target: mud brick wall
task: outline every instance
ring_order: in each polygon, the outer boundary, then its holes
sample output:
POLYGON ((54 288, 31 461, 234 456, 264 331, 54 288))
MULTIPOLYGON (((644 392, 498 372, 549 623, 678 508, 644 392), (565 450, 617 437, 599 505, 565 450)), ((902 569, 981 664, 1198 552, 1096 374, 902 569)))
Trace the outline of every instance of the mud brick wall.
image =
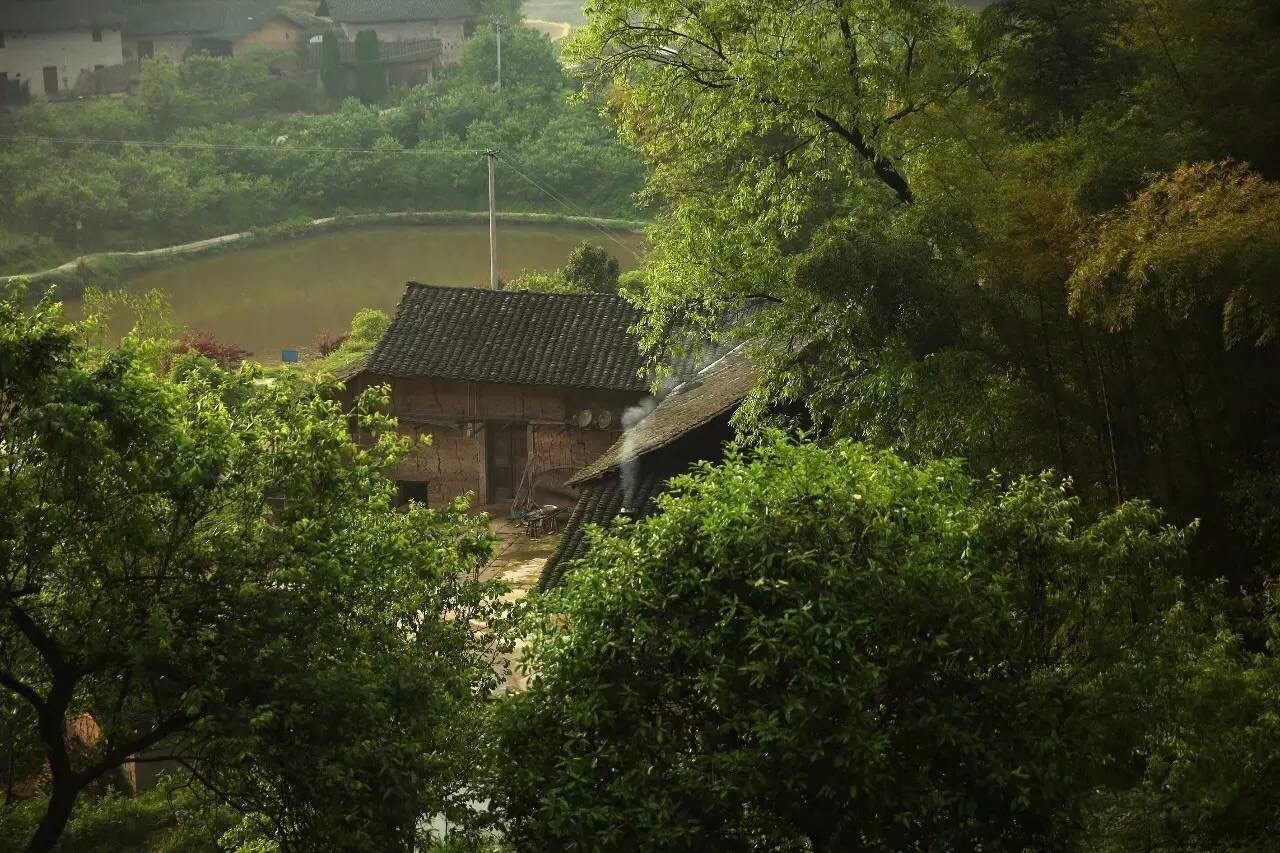
POLYGON ((474 493, 474 506, 487 502, 485 422, 524 424, 530 477, 555 469, 579 469, 599 457, 620 435, 621 413, 644 395, 635 393, 412 379, 380 380, 375 377, 361 377, 359 387, 385 382, 392 387, 392 411, 400 420, 400 432, 411 437, 431 435, 432 445, 414 450, 391 474, 395 479, 428 483, 429 504, 435 508, 464 493, 474 493), (572 419, 586 408, 599 415, 607 411, 611 429, 578 428, 572 419))

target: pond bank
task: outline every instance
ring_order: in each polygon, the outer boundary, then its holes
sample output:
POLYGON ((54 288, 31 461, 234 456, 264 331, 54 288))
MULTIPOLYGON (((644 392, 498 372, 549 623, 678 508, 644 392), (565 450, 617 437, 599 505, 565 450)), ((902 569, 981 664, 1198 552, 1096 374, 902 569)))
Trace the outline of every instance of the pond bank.
MULTIPOLYGON (((147 250, 97 253, 79 257, 51 269, 36 273, 0 276, 0 285, 16 279, 25 279, 33 286, 54 285, 62 297, 77 297, 90 285, 113 279, 119 279, 145 271, 215 253, 288 241, 342 229, 379 225, 479 224, 488 222, 488 212, 394 212, 386 213, 342 215, 274 226, 214 237, 179 245, 147 250)), ((500 213, 497 220, 501 224, 514 224, 582 226, 642 234, 647 223, 636 221, 531 213, 500 213)))
MULTIPOLYGON (((91 273, 89 284, 135 298, 158 293, 164 298, 168 317, 178 328, 211 334, 218 340, 245 348, 266 364, 283 357, 284 350, 308 351, 348 329, 355 313, 367 308, 394 314, 407 280, 445 286, 488 287, 489 275, 489 232, 487 217, 448 222, 439 218, 398 217, 390 220, 326 223, 287 235, 290 239, 251 237, 231 242, 197 246, 196 250, 128 260, 157 267, 108 276, 91 273)), ((575 247, 586 241, 607 246, 624 271, 638 267, 645 245, 643 233, 525 217, 503 221, 498 232, 498 273, 507 282, 524 272, 547 272, 561 268, 575 247)), ((117 337, 129 331, 136 316, 127 307, 110 314, 110 331, 117 337)), ((84 303, 66 286, 61 297, 69 317, 81 316, 84 303)), ((37 294, 47 286, 31 288, 37 294)))

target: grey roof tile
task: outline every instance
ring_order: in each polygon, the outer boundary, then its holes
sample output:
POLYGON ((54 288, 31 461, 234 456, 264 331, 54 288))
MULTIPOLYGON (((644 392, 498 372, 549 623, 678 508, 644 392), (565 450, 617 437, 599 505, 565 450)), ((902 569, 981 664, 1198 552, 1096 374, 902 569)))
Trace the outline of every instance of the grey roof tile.
POLYGON ((642 372, 645 361, 629 328, 639 320, 636 310, 619 296, 596 294, 562 294, 424 285, 410 282, 391 325, 369 358, 368 373, 387 378, 422 378, 605 390, 642 391, 648 386, 642 372))
POLYGON ((468 18, 477 14, 475 4, 469 0, 329 0, 328 4, 332 20, 344 23, 380 23, 468 18))
POLYGON ((107 0, 44 0, 40 2, 14 2, 7 0, 0 11, 0 30, 30 32, 46 32, 81 29, 103 26, 120 25, 124 19, 107 0))
POLYGON ((728 411, 735 410, 756 383, 756 372, 740 345, 673 390, 645 417, 632 427, 603 455, 574 475, 568 482, 572 485, 579 485, 644 454, 663 448, 728 411))

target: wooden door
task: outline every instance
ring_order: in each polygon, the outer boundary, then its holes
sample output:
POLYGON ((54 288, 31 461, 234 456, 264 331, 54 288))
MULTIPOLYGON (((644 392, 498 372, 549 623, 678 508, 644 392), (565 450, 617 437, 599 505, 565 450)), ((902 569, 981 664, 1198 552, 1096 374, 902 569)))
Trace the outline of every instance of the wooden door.
POLYGON ((514 499, 527 464, 527 427, 524 423, 490 422, 485 426, 487 464, 488 502, 493 503, 514 499))
POLYGON ((43 70, 44 90, 46 95, 56 95, 59 91, 57 66, 44 66, 43 70))

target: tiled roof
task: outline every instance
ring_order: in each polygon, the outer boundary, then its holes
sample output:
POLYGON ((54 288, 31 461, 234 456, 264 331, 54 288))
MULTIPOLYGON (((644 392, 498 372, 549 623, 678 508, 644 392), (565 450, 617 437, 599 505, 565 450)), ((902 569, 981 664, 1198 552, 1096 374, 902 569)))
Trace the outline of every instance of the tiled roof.
MULTIPOLYGON (((606 526, 621 513, 624 501, 624 491, 619 473, 615 471, 585 485, 566 525, 557 549, 544 565, 539 581, 539 588, 549 589, 559 586, 563 583, 569 564, 585 554, 589 544, 586 527, 591 524, 606 526)), ((637 472, 631 487, 631 510, 637 519, 652 514, 654 510, 654 499, 665 490, 666 481, 682 471, 656 467, 637 472)))
POLYGON ((569 480, 570 484, 577 485, 600 476, 630 460, 663 447, 738 406, 755 384, 756 373, 740 345, 667 394, 653 411, 629 429, 608 451, 569 480))
POLYGON ((654 512, 654 501, 672 477, 688 472, 696 462, 720 458, 724 441, 732 434, 727 421, 755 383, 755 372, 739 347, 669 394, 648 416, 630 428, 608 452, 568 481, 579 486, 582 493, 565 527, 560 544, 545 565, 539 583, 544 590, 562 584, 570 563, 585 554, 589 543, 584 527, 590 524, 607 525, 627 506, 638 518, 654 512))
POLYGON ((424 378, 589 389, 639 391, 647 387, 641 373, 644 361, 629 327, 637 323, 637 311, 621 297, 598 294, 557 294, 523 291, 497 291, 475 288, 431 286, 410 282, 391 325, 369 358, 368 373, 387 378, 424 378))
POLYGON ((233 39, 255 31, 266 21, 279 16, 285 17, 274 0, 232 0, 228 2, 209 0, 140 3, 117 0, 116 9, 125 19, 124 35, 131 38, 143 38, 164 35, 202 35, 219 38, 233 39))
POLYGON ((476 8, 471 0, 329 0, 328 4, 332 20, 345 23, 380 23, 468 18, 476 15, 476 8))
POLYGON ((0 30, 30 32, 48 32, 81 29, 121 24, 123 19, 107 0, 43 0, 43 2, 4 2, 0 14, 0 30))

